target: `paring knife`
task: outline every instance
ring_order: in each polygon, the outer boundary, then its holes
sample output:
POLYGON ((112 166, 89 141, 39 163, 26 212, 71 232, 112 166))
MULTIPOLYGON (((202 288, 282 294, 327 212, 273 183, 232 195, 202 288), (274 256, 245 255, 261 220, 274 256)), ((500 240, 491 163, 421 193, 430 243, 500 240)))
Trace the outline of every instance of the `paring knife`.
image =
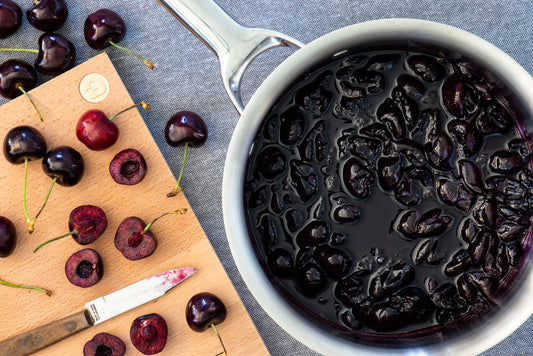
POLYGON ((177 285, 195 273, 198 269, 191 267, 184 267, 163 272, 140 281, 107 295, 86 303, 84 310, 59 320, 50 323, 0 342, 0 356, 24 356, 39 350, 89 327, 103 322, 122 313, 160 297, 177 285))

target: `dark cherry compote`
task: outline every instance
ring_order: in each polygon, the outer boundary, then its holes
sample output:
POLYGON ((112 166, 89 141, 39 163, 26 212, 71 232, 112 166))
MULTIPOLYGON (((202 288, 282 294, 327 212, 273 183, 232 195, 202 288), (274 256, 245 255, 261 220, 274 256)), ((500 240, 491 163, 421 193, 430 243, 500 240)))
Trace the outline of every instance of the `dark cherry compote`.
POLYGON ((274 104, 255 137, 249 157, 244 187, 244 198, 249 232, 263 267, 273 284, 301 313, 338 334, 366 342, 403 344, 440 338, 474 324, 498 308, 514 288, 531 245, 530 228, 533 205, 530 145, 523 122, 530 119, 521 111, 519 102, 503 81, 463 56, 438 50, 420 50, 397 44, 354 51, 348 51, 316 66, 300 77, 274 104))

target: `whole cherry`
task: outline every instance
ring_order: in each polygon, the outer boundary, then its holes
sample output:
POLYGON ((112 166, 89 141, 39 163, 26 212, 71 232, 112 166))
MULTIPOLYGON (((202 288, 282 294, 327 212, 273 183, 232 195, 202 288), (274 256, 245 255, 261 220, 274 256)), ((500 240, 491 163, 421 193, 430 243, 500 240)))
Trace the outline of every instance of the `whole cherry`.
POLYGON ((65 273, 68 280, 73 284, 80 287, 85 288, 89 287, 99 282, 103 275, 103 263, 99 253, 92 249, 83 249, 76 252, 69 257, 65 265, 65 273))
POLYGON ((117 126, 113 121, 117 116, 133 108, 140 106, 147 110, 150 110, 150 104, 142 101, 141 103, 133 105, 108 118, 105 113, 100 110, 94 109, 85 112, 80 118, 76 126, 76 137, 91 150, 98 151, 111 147, 117 140, 119 136, 119 130, 117 126))
POLYGON ((68 146, 60 146, 47 152, 41 161, 42 168, 46 175, 52 178, 52 183, 40 209, 33 219, 28 224, 28 230, 31 234, 34 230, 34 224, 44 209, 49 199, 52 190, 56 182, 61 185, 67 187, 73 186, 79 183, 83 175, 85 167, 84 161, 80 153, 74 149, 68 146))
POLYGON ((133 321, 130 330, 130 339, 135 348, 143 354, 148 355, 156 354, 162 351, 166 344, 168 334, 168 330, 166 322, 162 316, 156 313, 151 313, 153 314, 144 315, 137 318, 133 321))
POLYGON ((218 297, 211 293, 207 292, 203 292, 197 294, 190 298, 186 308, 186 320, 189 326, 193 331, 202 332, 210 328, 214 330, 222 346, 224 354, 227 355, 227 351, 216 327, 216 324, 222 323, 226 318, 227 314, 226 308, 223 302, 218 297))
POLYGON ((127 52, 135 56, 145 63, 150 69, 154 68, 152 63, 139 55, 117 44, 119 42, 123 39, 126 33, 126 25, 120 15, 110 9, 102 8, 91 14, 87 17, 84 26, 84 31, 85 39, 89 46, 97 50, 101 50, 111 45, 127 52))
POLYGON ((8 99, 13 99, 20 95, 24 94, 28 99, 35 109, 41 121, 43 121, 41 114, 34 102, 27 92, 35 87, 38 80, 37 73, 33 66, 24 61, 16 59, 11 59, 0 64, 0 95, 8 99))
POLYGON ((68 16, 68 7, 65 0, 34 0, 34 5, 26 11, 26 16, 29 22, 33 27, 46 32, 55 31, 61 28, 65 22, 68 16))
POLYGON ((0 0, 0 38, 5 38, 11 35, 17 31, 21 25, 22 21, 22 10, 18 4, 11 0, 0 0))
POLYGON ((37 57, 34 63, 34 66, 40 73, 54 76, 58 75, 72 68, 75 64, 76 50, 75 46, 65 37, 59 34, 51 32, 41 34, 38 40, 38 49, 24 48, 0 48, 0 51, 28 52, 37 53, 37 57))
POLYGON ((118 227, 114 239, 115 246, 128 260, 138 260, 150 256, 155 250, 157 246, 157 242, 150 229, 155 222, 166 215, 175 214, 181 215, 186 213, 187 209, 179 209, 164 213, 156 218, 150 223, 146 225, 143 220, 137 217, 129 217, 123 220, 118 227))
POLYGON ((184 155, 181 168, 175 187, 167 196, 170 197, 174 196, 183 190, 180 186, 180 182, 183 175, 188 149, 189 146, 194 147, 202 146, 207 140, 208 134, 207 126, 202 118, 196 113, 189 111, 179 111, 170 117, 165 128, 165 137, 166 141, 170 146, 175 147, 184 144, 184 155))
POLYGON ((7 257, 12 253, 15 248, 17 240, 17 236, 16 229, 12 222, 7 217, 0 216, 0 257, 7 257))
POLYGON ((47 146, 44 138, 38 130, 29 126, 22 125, 24 126, 18 126, 10 130, 5 136, 3 146, 4 157, 12 164, 24 164, 23 205, 27 223, 29 229, 33 230, 30 217, 27 208, 26 192, 28 171, 28 163, 32 160, 38 160, 44 157, 47 150, 47 146))
POLYGON ((86 245, 95 241, 103 234, 107 226, 107 219, 104 211, 100 207, 92 205, 83 205, 77 207, 71 211, 68 224, 70 232, 46 241, 39 245, 34 251, 35 252, 48 243, 55 241, 68 236, 72 236, 77 243, 81 245, 86 245))

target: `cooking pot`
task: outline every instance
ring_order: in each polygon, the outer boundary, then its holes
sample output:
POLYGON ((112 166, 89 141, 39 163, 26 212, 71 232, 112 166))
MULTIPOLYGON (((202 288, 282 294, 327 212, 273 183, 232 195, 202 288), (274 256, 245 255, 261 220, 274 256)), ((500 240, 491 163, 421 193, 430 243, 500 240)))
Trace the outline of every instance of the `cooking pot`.
POLYGON ((409 19, 386 19, 355 24, 327 34, 306 45, 288 36, 272 31, 241 26, 211 0, 158 0, 217 55, 225 88, 241 117, 237 125, 229 147, 224 170, 222 197, 224 220, 228 241, 237 266, 246 284, 263 309, 283 328, 291 335, 316 351, 329 355, 470 355, 477 354, 491 347, 509 335, 533 314, 533 274, 531 266, 531 232, 526 239, 523 270, 512 294, 500 308, 483 323, 447 339, 428 344, 394 348, 377 345, 367 345, 339 337, 312 322, 289 304, 272 285, 259 263, 247 229, 243 199, 243 189, 248 156, 255 135, 274 103, 302 73, 323 61, 354 47, 364 47, 371 43, 393 43, 404 42, 426 44, 465 55, 479 65, 488 69, 515 95, 527 122, 523 123, 525 132, 531 132, 533 112, 533 78, 511 58, 493 45, 470 33, 439 23, 409 19), (240 94, 240 81, 247 66, 261 52, 277 46, 292 46, 298 49, 273 71, 257 90, 244 109, 240 94))

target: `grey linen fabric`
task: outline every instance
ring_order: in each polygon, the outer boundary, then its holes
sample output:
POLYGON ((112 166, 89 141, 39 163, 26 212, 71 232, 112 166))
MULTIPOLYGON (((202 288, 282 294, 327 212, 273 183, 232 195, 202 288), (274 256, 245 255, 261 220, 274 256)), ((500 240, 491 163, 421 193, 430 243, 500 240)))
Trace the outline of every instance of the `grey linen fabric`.
MULTIPOLYGON (((155 140, 176 176, 181 166, 183 147, 172 148, 165 143, 163 133, 168 117, 180 110, 193 110, 205 119, 209 128, 209 139, 204 146, 190 150, 182 186, 186 188, 186 196, 249 312, 272 355, 315 355, 315 353, 288 335, 267 316, 247 289, 235 265, 226 240, 221 209, 221 189, 224 161, 232 132, 239 118, 223 88, 215 55, 154 0, 137 1, 133 0, 68 0, 70 14, 66 25, 58 31, 70 39, 78 49, 77 64, 99 53, 85 43, 83 35, 83 23, 88 14, 102 7, 113 9, 123 16, 129 31, 121 44, 138 52, 152 60, 156 68, 150 72, 137 59, 111 47, 107 51, 135 102, 146 100, 152 104, 153 109, 142 114, 155 140)), ((355 23, 382 18, 413 18, 431 20, 451 25, 478 35, 506 52, 525 68, 529 73, 533 73, 533 27, 531 23, 533 8, 531 1, 513 0, 502 1, 490 0, 401 0, 272 0, 268 1, 254 0, 240 1, 218 0, 219 4, 239 22, 245 25, 276 30, 307 43, 329 32, 355 23)), ((276 49, 262 54, 245 74, 243 86, 244 98, 246 102, 266 76, 291 53, 291 49, 276 49)), ((509 355, 533 355, 533 317, 504 341, 482 354, 486 356, 509 355)), ((0 47, 36 47, 36 41, 40 33, 25 21, 16 35, 0 41, 0 47)), ((1 61, 14 57, 33 62, 34 54, 0 54, 1 61)), ((30 0, 15 0, 24 9, 30 5, 30 0)), ((41 77, 41 83, 51 78, 41 77)), ((6 99, 0 98, 0 104, 6 103, 6 99)))

